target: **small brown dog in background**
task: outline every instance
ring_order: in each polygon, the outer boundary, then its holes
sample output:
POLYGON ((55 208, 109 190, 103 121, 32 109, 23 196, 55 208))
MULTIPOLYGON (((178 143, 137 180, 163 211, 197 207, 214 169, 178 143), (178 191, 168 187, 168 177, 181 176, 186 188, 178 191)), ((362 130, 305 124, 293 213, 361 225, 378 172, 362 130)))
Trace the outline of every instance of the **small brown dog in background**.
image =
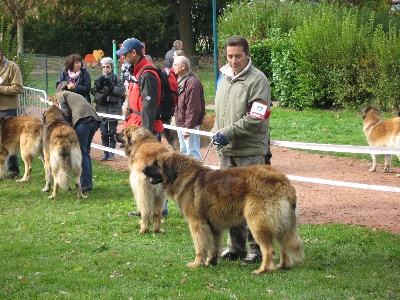
MULTIPOLYGON (((371 106, 367 106, 362 112, 363 124, 364 122, 363 130, 367 139, 369 146, 384 147, 391 147, 400 148, 400 117, 396 117, 388 120, 384 120, 381 114, 380 110, 375 107, 371 106)), ((386 154, 383 156, 385 157, 384 172, 390 172, 391 163, 392 155, 386 154)), ((371 154, 372 158, 372 166, 369 172, 375 172, 377 163, 377 154, 371 154)), ((400 173, 395 176, 400 177, 400 173)), ((400 159, 400 155, 396 156, 400 159)))
POLYGON ((9 116, 7 117, 0 117, 0 179, 4 178, 6 167, 6 162, 8 161, 9 157, 15 154, 21 153, 21 157, 24 163, 25 169, 24 176, 16 182, 23 182, 28 181, 32 170, 33 157, 42 155, 42 128, 43 124, 41 120, 32 116, 17 116, 13 117, 9 116))
MULTIPOLYGON (((180 146, 179 142, 178 133, 176 130, 173 130, 165 128, 164 133, 163 131, 162 135, 172 147, 174 151, 179 152, 180 152, 180 146)), ((212 128, 213 128, 215 120, 215 114, 206 114, 202 124, 200 126, 199 130, 202 131, 206 131, 211 132, 212 128)), ((204 148, 208 147, 211 141, 211 137, 202 135, 200 135, 200 148, 204 148)), ((175 123, 170 124, 175 126, 175 123)))

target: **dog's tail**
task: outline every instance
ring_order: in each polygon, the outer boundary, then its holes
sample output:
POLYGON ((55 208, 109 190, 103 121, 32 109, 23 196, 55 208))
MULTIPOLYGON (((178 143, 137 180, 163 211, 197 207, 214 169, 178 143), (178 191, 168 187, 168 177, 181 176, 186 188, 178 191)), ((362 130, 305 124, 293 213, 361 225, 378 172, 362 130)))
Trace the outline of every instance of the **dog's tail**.
POLYGON ((69 190, 70 186, 71 177, 70 176, 72 168, 72 154, 71 152, 72 146, 70 141, 66 139, 60 139, 55 143, 56 151, 51 151, 50 160, 51 168, 54 179, 54 184, 57 183, 60 188, 64 190, 69 190))
POLYGON ((285 203, 282 217, 285 221, 282 223, 281 232, 277 237, 280 250, 285 254, 286 258, 284 263, 286 267, 290 267, 292 263, 292 259, 300 261, 305 257, 304 252, 303 244, 298 232, 297 223, 298 209, 298 205, 295 194, 293 194, 292 199, 288 199, 289 201, 285 203))
POLYGON ((286 235, 285 244, 286 250, 289 255, 294 259, 298 261, 300 261, 305 257, 302 240, 301 239, 298 233, 298 230, 296 225, 294 225, 286 235))

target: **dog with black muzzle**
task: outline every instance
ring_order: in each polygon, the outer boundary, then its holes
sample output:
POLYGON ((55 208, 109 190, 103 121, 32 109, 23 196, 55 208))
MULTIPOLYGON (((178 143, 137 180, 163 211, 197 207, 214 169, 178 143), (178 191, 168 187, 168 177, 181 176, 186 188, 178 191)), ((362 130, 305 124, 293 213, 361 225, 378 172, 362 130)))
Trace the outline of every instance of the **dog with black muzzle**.
POLYGON ((277 269, 289 269, 293 264, 293 259, 301 260, 304 255, 302 242, 298 233, 297 224, 297 213, 298 207, 296 190, 287 177, 276 169, 268 165, 255 165, 247 167, 240 167, 223 170, 214 170, 205 166, 198 160, 182 154, 173 152, 164 152, 157 155, 153 162, 143 167, 143 172, 151 183, 157 186, 162 184, 168 196, 177 204, 189 225, 195 249, 195 261, 187 265, 192 268, 210 264, 214 265, 218 264, 220 255, 219 251, 224 229, 240 224, 246 221, 256 241, 260 246, 263 258, 260 268, 251 274, 271 272, 277 269), (280 252, 280 264, 274 265, 275 256, 273 240, 277 242, 280 252))

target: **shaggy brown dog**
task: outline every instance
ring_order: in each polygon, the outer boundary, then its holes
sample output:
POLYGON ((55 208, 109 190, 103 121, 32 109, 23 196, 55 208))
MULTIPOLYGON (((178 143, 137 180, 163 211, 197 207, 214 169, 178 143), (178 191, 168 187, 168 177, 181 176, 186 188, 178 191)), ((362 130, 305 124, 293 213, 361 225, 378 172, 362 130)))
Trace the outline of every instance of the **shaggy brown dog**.
MULTIPOLYGON (((396 117, 388 120, 384 120, 382 116, 380 111, 375 107, 371 106, 367 106, 362 112, 363 124, 364 122, 363 130, 367 139, 369 146, 386 147, 393 147, 400 148, 400 117, 396 117)), ((392 155, 388 154, 385 155, 384 172, 390 172, 391 163, 392 155)), ((372 166, 369 172, 375 172, 377 163, 377 154, 371 154, 372 158, 372 166)), ((395 176, 400 177, 400 173, 395 176)), ((400 155, 396 156, 400 159, 400 155)))
POLYGON ((224 229, 242 223, 246 220, 256 242, 260 245, 263 258, 260 268, 251 274, 258 274, 275 270, 290 268, 293 263, 292 258, 302 259, 304 255, 302 243, 297 231, 297 208, 296 191, 286 176, 274 168, 267 165, 259 165, 221 170, 213 170, 202 165, 200 161, 178 153, 161 153, 153 163, 142 170, 152 184, 163 183, 167 193, 181 210, 189 225, 194 244, 196 255, 194 262, 187 265, 192 268, 209 264, 217 265, 218 261, 221 241, 224 229), (274 255, 273 238, 277 241, 280 252, 280 262, 278 266, 274 266, 274 255))
POLYGON ((68 123, 65 119, 61 110, 55 105, 51 105, 45 112, 43 116, 44 125, 43 132, 43 147, 46 181, 46 185, 41 191, 46 192, 50 191, 52 176, 54 180, 53 190, 50 199, 54 199, 59 186, 64 190, 69 190, 70 186, 71 176, 74 180, 78 199, 87 198, 82 193, 80 178, 82 170, 81 164, 82 158, 79 142, 75 130, 68 123))
POLYGON ((161 184, 153 185, 149 183, 142 171, 145 166, 152 164, 157 155, 164 152, 168 152, 168 149, 162 143, 161 144, 151 132, 137 125, 131 125, 123 129, 122 133, 117 133, 116 137, 118 142, 125 142, 125 153, 128 160, 128 165, 130 172, 130 185, 137 204, 137 208, 141 214, 141 226, 140 233, 145 233, 149 232, 149 223, 152 218, 153 222, 153 232, 159 233, 163 232, 160 227, 161 223, 162 211, 165 203, 166 197, 164 189, 161 184))
POLYGON ((16 182, 21 182, 28 181, 32 170, 32 164, 34 157, 42 155, 42 128, 43 124, 41 120, 32 116, 18 116, 14 117, 8 116, 10 117, 0 117, 0 179, 3 179, 5 174, 6 164, 10 156, 20 153, 25 166, 24 176, 16 182))

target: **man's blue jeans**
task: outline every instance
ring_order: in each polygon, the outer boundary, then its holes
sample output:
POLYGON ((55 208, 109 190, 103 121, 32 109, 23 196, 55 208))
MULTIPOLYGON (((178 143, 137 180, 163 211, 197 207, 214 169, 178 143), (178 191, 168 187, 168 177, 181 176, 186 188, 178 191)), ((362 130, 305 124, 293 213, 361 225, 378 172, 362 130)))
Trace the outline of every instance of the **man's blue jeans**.
POLYGON ((98 122, 93 119, 88 120, 90 121, 79 120, 75 126, 75 130, 77 134, 81 150, 82 156, 82 172, 81 176, 80 181, 82 187, 89 187, 93 188, 92 171, 92 162, 90 154, 91 145, 94 135, 98 128, 98 122))
MULTIPOLYGON (((197 134, 191 133, 189 137, 185 140, 183 136, 184 131, 178 131, 178 134, 180 146, 180 151, 181 153, 198 159, 201 160, 200 147, 200 136, 197 134)), ((199 126, 195 126, 193 129, 198 131, 200 126, 199 126)))

